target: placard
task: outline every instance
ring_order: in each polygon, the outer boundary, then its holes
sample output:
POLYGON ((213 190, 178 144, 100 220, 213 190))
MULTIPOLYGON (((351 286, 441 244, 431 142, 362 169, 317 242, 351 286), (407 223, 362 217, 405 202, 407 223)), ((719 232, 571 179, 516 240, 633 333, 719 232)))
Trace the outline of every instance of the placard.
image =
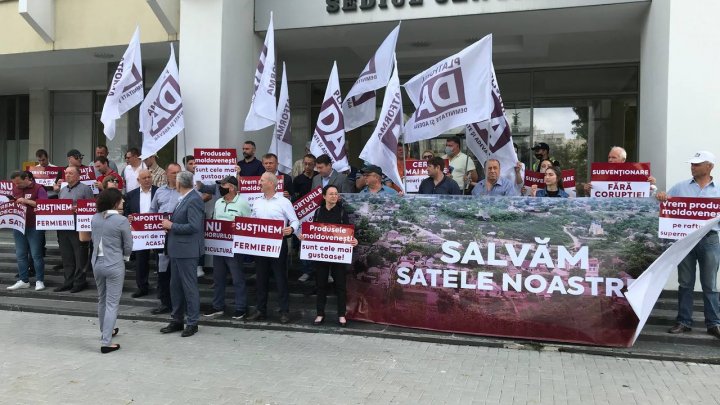
POLYGON ((14 186, 12 182, 13 181, 4 180, 0 180, 0 195, 9 196, 7 197, 12 197, 12 191, 14 186))
MULTIPOLYGON (((95 186, 96 180, 96 175, 95 177, 94 167, 88 166, 83 166, 79 168, 80 172, 80 182, 88 186, 92 189, 93 194, 98 194, 100 190, 95 186)), ((61 188, 67 187, 68 183, 64 179, 64 173, 63 175, 63 180, 61 183, 61 188)))
MULTIPOLYGON (((420 183, 429 176, 427 168, 427 160, 419 160, 409 159, 405 161, 405 174, 404 178, 406 191, 410 193, 414 193, 419 192, 420 183)), ((449 174, 449 160, 444 158, 445 164, 443 172, 447 175, 449 174)))
POLYGON ((236 176, 237 154, 236 149, 199 148, 194 149, 195 166, 194 181, 199 181, 203 183, 211 183, 222 179, 228 176, 236 176))
POLYGON ((298 218, 301 223, 308 221, 312 221, 314 213, 323 201, 322 192, 322 187, 318 186, 302 197, 293 203, 293 207, 298 218))
POLYGON ((160 249, 164 248, 166 235, 166 231, 162 227, 162 220, 169 218, 169 214, 155 213, 149 214, 131 214, 128 218, 132 229, 133 247, 133 251, 156 249, 160 249))
POLYGON ((91 232, 91 222, 92 218, 97 211, 96 208, 96 201, 88 199, 81 199, 77 200, 76 219, 76 230, 84 232, 91 232))
POLYGON ((45 187, 52 187, 55 183, 59 173, 62 169, 61 167, 51 166, 47 167, 35 166, 29 169, 30 173, 31 172, 36 183, 41 185, 45 187))
POLYGON ((679 197, 668 197, 667 201, 660 203, 658 234, 658 238, 678 240, 684 237, 695 230, 702 227, 705 223, 714 218, 720 216, 720 198, 701 198, 679 197))
POLYGON ((214 256, 233 257, 234 233, 233 235, 234 221, 207 219, 205 222, 205 254, 214 256))
MULTIPOLYGON (((545 189, 544 177, 544 173, 531 171, 526 171, 525 174, 524 185, 529 188, 536 184, 538 189, 545 189)), ((576 185, 575 176, 575 169, 569 169, 567 170, 562 170, 563 187, 568 193, 570 189, 574 189, 576 185)))
POLYGON ((243 254, 275 258, 279 257, 282 245, 284 242, 283 235, 284 221, 280 220, 265 219, 245 217, 236 217, 234 224, 234 239, 233 252, 243 254))
POLYGON ((352 263, 352 258, 353 248, 351 244, 354 236, 354 225, 307 222, 301 225, 303 238, 301 244, 300 255, 300 259, 336 263, 344 263, 348 264, 352 263))
POLYGON ((72 199, 38 199, 36 203, 35 213, 36 217, 36 229, 41 230, 75 230, 75 207, 72 199))
MULTIPOLYGON (((260 181, 261 176, 248 176, 246 177, 238 177, 238 192, 242 199, 243 199, 249 203, 251 209, 254 204, 254 202, 263 196, 263 194, 261 190, 260 181)), ((284 192, 284 175, 277 176, 278 182, 276 187, 276 191, 282 193, 284 192)))
POLYGON ((24 234, 26 222, 26 212, 27 208, 24 204, 20 204, 13 202, 8 202, 0 204, 0 229, 9 229, 16 230, 24 234))
POLYGON ((650 196, 650 184, 648 181, 650 174, 650 163, 592 163, 591 168, 591 180, 592 184, 591 197, 612 198, 645 198, 650 196))

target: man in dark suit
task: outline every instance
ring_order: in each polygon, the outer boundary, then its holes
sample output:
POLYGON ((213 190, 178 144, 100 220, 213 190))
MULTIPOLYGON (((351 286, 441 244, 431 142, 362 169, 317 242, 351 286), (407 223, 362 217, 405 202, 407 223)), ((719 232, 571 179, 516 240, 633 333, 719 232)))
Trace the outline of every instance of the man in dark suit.
POLYGON ((354 185, 349 183, 345 174, 339 173, 332 168, 332 161, 329 156, 324 154, 317 157, 315 169, 318 173, 313 179, 312 184, 312 190, 319 186, 324 187, 328 185, 328 184, 336 186, 341 193, 352 193, 354 190, 354 185))
POLYGON ((281 173, 278 169, 278 159, 276 155, 272 153, 269 153, 262 156, 262 164, 266 172, 274 174, 278 179, 282 176, 283 186, 283 196, 290 200, 292 196, 293 192, 293 180, 290 174, 281 173))
MULTIPOLYGON (((124 214, 127 218, 130 214, 142 214, 151 212, 151 202, 158 188, 152 184, 152 174, 149 170, 143 169, 138 174, 138 180, 140 187, 133 190, 125 195, 124 214)), ((148 280, 149 274, 149 265, 151 250, 135 251, 136 265, 136 278, 137 290, 131 294, 133 298, 138 298, 147 295, 149 291, 149 284, 148 280)))
POLYGON ((178 203, 172 214, 171 220, 164 220, 162 226, 167 231, 166 246, 167 254, 170 260, 171 272, 171 280, 172 320, 169 325, 161 329, 161 333, 169 333, 183 330, 182 337, 188 337, 194 335, 198 330, 197 324, 199 316, 199 294, 197 281, 196 268, 200 256, 204 250, 204 204, 201 197, 193 190, 193 174, 184 170, 177 175, 177 190, 180 196, 178 203), (187 327, 185 327, 185 314, 187 314, 187 327))

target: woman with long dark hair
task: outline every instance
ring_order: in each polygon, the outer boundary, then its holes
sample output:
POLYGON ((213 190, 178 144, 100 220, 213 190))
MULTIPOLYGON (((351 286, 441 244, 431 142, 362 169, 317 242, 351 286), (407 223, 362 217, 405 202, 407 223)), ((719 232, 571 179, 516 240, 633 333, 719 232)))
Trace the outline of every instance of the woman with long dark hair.
POLYGON ((564 190, 562 179, 562 172, 560 168, 556 166, 551 166, 545 170, 544 182, 545 184, 545 189, 538 189, 536 184, 531 187, 531 195, 534 197, 547 197, 568 198, 569 196, 564 190))
POLYGON ((123 207, 123 197, 121 192, 114 188, 108 188, 100 193, 96 201, 97 212, 92 218, 91 222, 93 249, 91 260, 94 275, 98 291, 98 316, 101 333, 101 353, 107 353, 121 349, 119 344, 111 345, 111 339, 118 333, 119 329, 115 327, 124 280, 125 272, 124 262, 128 260, 132 250, 132 238, 130 225, 128 219, 121 215, 123 207))
MULTIPOLYGON (((327 298, 328 274, 331 274, 334 280, 337 297, 337 304, 338 324, 342 327, 347 327, 347 321, 345 317, 346 311, 346 280, 347 264, 314 261, 317 294, 316 309, 316 317, 312 324, 316 325, 320 325, 324 323, 325 319, 325 307, 327 298)), ((328 185, 323 188, 322 193, 324 201, 315 213, 313 221, 321 223, 342 224, 349 224, 348 215, 339 199, 339 191, 337 187, 333 185, 328 185)), ((353 237, 351 244, 353 247, 357 245, 358 241, 353 237)))

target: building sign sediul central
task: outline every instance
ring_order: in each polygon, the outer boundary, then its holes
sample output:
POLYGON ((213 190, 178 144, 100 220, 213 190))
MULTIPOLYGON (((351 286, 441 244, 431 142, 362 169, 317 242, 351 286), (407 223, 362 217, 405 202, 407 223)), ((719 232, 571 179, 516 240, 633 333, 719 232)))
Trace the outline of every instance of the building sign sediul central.
MULTIPOLYGON (((407 6, 415 7, 418 6, 423 6, 425 0, 325 0, 326 4, 326 11, 329 13, 337 13, 341 11, 346 12, 353 12, 358 10, 367 11, 372 10, 376 8, 381 9, 388 9, 389 7, 400 8, 407 6)), ((478 2, 482 0, 433 0, 439 4, 457 3, 478 2)), ((481 2, 485 2, 488 0, 483 0, 481 2)))

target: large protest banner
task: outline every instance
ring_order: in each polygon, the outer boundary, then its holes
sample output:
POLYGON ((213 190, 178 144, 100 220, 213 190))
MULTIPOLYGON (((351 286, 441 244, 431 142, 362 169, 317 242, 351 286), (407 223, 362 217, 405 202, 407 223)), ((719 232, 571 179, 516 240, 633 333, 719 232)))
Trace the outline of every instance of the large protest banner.
POLYGON ((434 196, 408 195, 401 199, 354 194, 343 196, 360 244, 355 249, 353 273, 348 279, 348 317, 357 320, 443 331, 611 346, 631 346, 639 320, 624 295, 627 285, 638 276, 663 252, 667 244, 657 238, 658 203, 650 199, 473 198, 464 196, 434 196))
POLYGON ((592 163, 591 168, 591 177, 592 187, 591 196, 605 198, 611 197, 624 198, 644 198, 650 196, 650 184, 648 181, 650 174, 650 163, 592 163))
POLYGON ((44 200, 40 199, 36 201, 35 215, 36 213, 36 229, 41 230, 75 230, 75 207, 72 199, 50 199, 44 200))
POLYGON ((18 204, 14 202, 8 202, 0 204, 0 229, 9 229, 16 230, 24 234, 25 233, 26 215, 26 211, 27 207, 23 204, 18 204))
POLYGON ((658 234, 660 238, 677 240, 685 237, 693 231, 702 227, 709 221, 720 216, 720 198, 668 197, 667 201, 660 203, 658 234))
POLYGON ((169 214, 155 213, 150 214, 131 214, 128 218, 131 226, 133 242, 133 251, 159 249, 163 249, 165 244, 166 232, 162 227, 162 220, 169 218, 169 214))
POLYGON ((236 176, 237 152, 234 148, 227 149, 199 148, 195 148, 194 152, 195 166, 194 181, 199 181, 203 183, 211 183, 222 179, 228 176, 236 176))

